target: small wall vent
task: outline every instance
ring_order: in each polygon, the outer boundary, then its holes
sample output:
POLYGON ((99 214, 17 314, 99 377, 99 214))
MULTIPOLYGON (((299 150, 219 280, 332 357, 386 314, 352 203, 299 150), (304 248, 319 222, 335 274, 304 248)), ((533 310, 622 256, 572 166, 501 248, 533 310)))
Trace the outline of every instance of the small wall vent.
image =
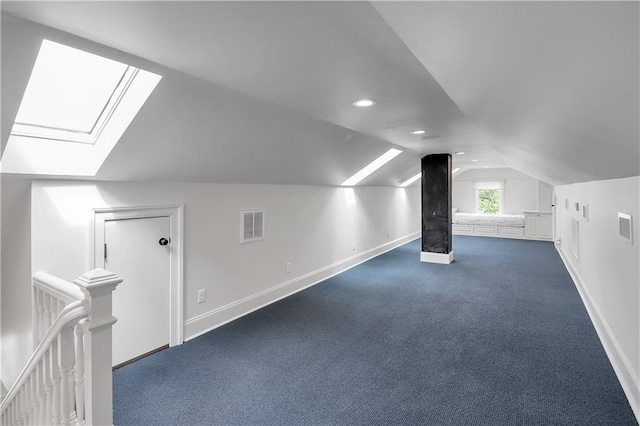
POLYGON ((241 212, 241 243, 253 242, 263 240, 264 238, 264 210, 249 210, 241 212))
POLYGON ((618 213, 618 223, 619 233, 620 237, 627 241, 631 244, 633 244, 632 237, 633 233, 632 226, 632 216, 628 214, 622 213, 618 213))

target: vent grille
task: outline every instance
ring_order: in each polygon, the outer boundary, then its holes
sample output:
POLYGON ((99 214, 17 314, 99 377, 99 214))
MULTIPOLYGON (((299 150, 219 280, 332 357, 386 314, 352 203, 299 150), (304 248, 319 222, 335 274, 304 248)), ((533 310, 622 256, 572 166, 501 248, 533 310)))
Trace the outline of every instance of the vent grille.
POLYGON ((633 233, 632 226, 632 216, 628 214, 622 213, 618 213, 618 220, 619 234, 623 239, 627 241, 631 244, 633 244, 632 237, 633 233))
POLYGON ((264 239, 264 210, 253 210, 249 211, 241 211, 241 243, 259 241, 264 239))

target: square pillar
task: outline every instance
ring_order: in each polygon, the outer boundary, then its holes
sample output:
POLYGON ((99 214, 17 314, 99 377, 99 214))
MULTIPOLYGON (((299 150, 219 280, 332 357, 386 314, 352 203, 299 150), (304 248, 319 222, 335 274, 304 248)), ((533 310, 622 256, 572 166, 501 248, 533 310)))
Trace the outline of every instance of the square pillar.
POLYGON ((450 154, 434 154, 423 157, 421 161, 422 173, 422 248, 420 260, 426 262, 448 264, 453 261, 452 239, 452 158, 450 154))

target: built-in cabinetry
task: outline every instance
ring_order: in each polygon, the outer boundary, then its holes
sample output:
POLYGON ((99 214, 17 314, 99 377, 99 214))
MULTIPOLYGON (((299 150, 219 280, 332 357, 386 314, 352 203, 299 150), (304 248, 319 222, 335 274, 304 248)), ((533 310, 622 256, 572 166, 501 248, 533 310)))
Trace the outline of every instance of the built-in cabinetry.
POLYGON ((524 237, 528 239, 551 241, 553 241, 552 212, 548 211, 541 211, 525 210, 524 212, 525 220, 524 237))

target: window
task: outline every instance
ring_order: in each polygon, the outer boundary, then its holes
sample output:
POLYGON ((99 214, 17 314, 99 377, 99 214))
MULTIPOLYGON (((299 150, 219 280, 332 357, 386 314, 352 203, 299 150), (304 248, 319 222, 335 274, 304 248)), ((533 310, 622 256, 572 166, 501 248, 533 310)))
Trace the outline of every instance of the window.
POLYGON ((486 214, 498 214, 502 213, 503 197, 503 182, 475 182, 476 208, 477 213, 486 214))
POLYGON ((25 136, 94 144, 131 82, 137 74, 138 69, 124 64, 44 39, 11 132, 14 135, 25 136))
POLYGON ((501 190, 495 189, 478 189, 477 192, 477 212, 485 214, 497 214, 501 213, 501 190))
POLYGON ((354 186, 362 180, 399 155, 403 151, 393 148, 391 148, 386 152, 366 166, 359 171, 341 184, 341 186, 354 186))
POLYGON ((2 161, 3 172, 11 173, 87 176, 94 176, 104 161, 161 79, 159 75, 107 58, 44 39, 41 45, 11 131, 2 161))

